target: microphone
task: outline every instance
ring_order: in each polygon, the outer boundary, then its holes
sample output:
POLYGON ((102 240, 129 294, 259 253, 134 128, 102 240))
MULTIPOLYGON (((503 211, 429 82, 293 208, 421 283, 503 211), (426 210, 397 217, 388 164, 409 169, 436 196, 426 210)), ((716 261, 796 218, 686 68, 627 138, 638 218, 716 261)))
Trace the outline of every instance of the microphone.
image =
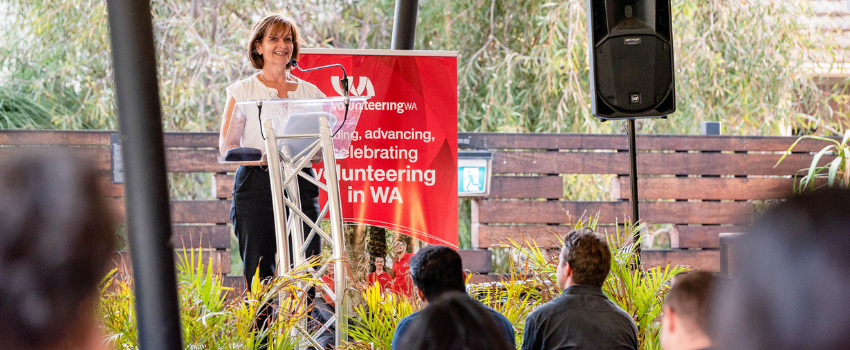
POLYGON ((343 78, 339 79, 342 87, 344 97, 346 97, 346 105, 348 100, 349 94, 349 81, 344 67, 340 64, 335 64, 318 67, 313 68, 303 69, 298 65, 297 60, 293 58, 289 62, 291 66, 296 68, 300 71, 305 72, 310 71, 332 67, 337 66, 341 68, 343 73, 343 78))
POLYGON ((347 115, 349 110, 349 81, 344 67, 340 64, 334 64, 323 66, 313 68, 303 69, 299 66, 296 59, 291 58, 289 63, 292 67, 296 68, 300 71, 305 72, 337 66, 342 69, 343 76, 340 81, 343 91, 345 112, 344 110, 344 117, 342 122, 337 129, 332 135, 332 138, 341 130, 345 123, 347 119, 347 115))

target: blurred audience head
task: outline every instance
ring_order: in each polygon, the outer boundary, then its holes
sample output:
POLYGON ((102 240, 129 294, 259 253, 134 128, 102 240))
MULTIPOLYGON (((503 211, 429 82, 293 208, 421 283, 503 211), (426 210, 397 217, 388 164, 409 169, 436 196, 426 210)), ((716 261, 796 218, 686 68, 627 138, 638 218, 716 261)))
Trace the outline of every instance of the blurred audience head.
POLYGON ((425 309, 421 310, 402 340, 400 349, 419 350, 469 350, 476 349, 505 350, 512 349, 500 331, 492 316, 484 306, 464 293, 456 292, 449 292, 435 298, 425 309))
POLYGON ((115 231, 106 205, 97 188, 99 183, 97 173, 90 164, 58 150, 28 152, 14 159, 0 163, 0 340, 0 348, 9 349, 91 348, 103 342, 96 335, 97 326, 98 284, 107 272, 109 257, 116 244, 115 231))
POLYGON ((696 271, 676 278, 667 295, 662 314, 661 345, 664 350, 704 349, 711 346, 708 329, 709 318, 708 313, 708 306, 711 301, 711 294, 715 278, 710 272, 696 271))
POLYGON ((557 281, 562 291, 571 285, 580 284, 592 285, 601 287, 610 271, 611 255, 605 236, 586 228, 569 231, 566 237, 565 243, 560 253, 557 274, 557 281))
POLYGON ((758 224, 741 237, 733 278, 730 282, 721 284, 714 302, 717 313, 714 326, 716 332, 713 338, 720 349, 850 349, 850 298, 846 295, 850 288, 850 214, 850 192, 843 190, 823 190, 791 198, 770 211, 759 220, 758 224))
POLYGON ((410 272, 413 282, 426 301, 432 300, 447 292, 453 291, 460 292, 465 292, 465 274, 462 267, 462 261, 460 256, 457 251, 449 247, 440 245, 429 245, 416 253, 410 260, 410 272))

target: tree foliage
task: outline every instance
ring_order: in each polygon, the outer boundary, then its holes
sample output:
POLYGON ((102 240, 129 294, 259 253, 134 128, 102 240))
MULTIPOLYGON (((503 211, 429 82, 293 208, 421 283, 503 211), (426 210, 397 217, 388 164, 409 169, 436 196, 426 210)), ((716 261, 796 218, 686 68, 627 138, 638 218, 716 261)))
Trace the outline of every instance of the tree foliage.
MULTIPOLYGON (((819 32, 806 21, 812 14, 806 3, 798 1, 689 1, 673 0, 673 21, 678 111, 666 121, 644 123, 644 132, 661 133, 697 133, 700 121, 717 120, 724 121, 728 134, 777 134, 791 125, 795 119, 830 122, 842 116, 832 115, 824 103, 826 97, 816 85, 806 64, 815 61, 831 62, 832 44, 825 33, 819 32)), ((556 2, 533 1, 467 0, 445 3, 445 16, 422 17, 436 30, 420 31, 420 47, 459 50, 459 127, 469 131, 565 132, 609 132, 618 130, 620 125, 600 123, 590 115, 585 1, 571 0, 556 2)))
MULTIPOLYGON (((828 33, 818 32, 809 20, 811 11, 803 1, 673 1, 673 14, 678 110, 669 120, 640 123, 644 133, 696 133, 700 121, 720 120, 729 134, 780 134, 799 124, 839 132, 848 112, 831 111, 822 92, 815 84, 808 63, 817 61, 829 64, 836 59, 828 33)), ((563 132, 619 132, 617 123, 600 123, 590 115, 589 104, 586 18, 585 0, 550 2, 539 0, 421 0, 416 40, 418 49, 458 51, 459 130, 470 131, 563 132)), ((239 0, 152 0, 152 4, 164 121, 167 130, 217 131, 225 97, 222 89, 230 83, 253 72, 244 56, 245 41, 252 24, 267 12, 278 11, 291 15, 301 24, 308 46, 321 47, 388 49, 390 44, 394 0, 281 1, 239 0)), ((5 6, 7 20, 0 24, 0 127, 13 128, 43 127, 116 129, 106 6, 104 0, 64 0, 58 1, 0 0, 0 10, 5 6)))

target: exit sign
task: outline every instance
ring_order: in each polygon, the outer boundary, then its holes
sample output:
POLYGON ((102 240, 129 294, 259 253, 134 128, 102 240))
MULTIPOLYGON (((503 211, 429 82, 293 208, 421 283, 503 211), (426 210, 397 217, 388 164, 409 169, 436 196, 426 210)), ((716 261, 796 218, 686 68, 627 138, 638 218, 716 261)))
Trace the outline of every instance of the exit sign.
POLYGON ((493 153, 490 151, 458 151, 458 168, 457 172, 458 180, 458 195, 463 196, 478 197, 489 195, 491 172, 491 165, 493 153))

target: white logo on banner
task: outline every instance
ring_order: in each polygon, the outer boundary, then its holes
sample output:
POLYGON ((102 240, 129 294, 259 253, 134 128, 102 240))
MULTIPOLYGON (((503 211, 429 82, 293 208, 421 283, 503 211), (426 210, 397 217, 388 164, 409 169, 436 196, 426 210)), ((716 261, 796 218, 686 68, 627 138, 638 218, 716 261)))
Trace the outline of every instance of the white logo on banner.
MULTIPOLYGON (((353 84, 353 78, 349 78, 351 83, 349 89, 350 94, 354 96, 375 96, 374 88, 369 78, 364 76, 360 76, 359 79, 358 84, 353 84)), ((340 76, 332 76, 331 79, 333 87, 337 94, 344 95, 340 84, 340 76)))

